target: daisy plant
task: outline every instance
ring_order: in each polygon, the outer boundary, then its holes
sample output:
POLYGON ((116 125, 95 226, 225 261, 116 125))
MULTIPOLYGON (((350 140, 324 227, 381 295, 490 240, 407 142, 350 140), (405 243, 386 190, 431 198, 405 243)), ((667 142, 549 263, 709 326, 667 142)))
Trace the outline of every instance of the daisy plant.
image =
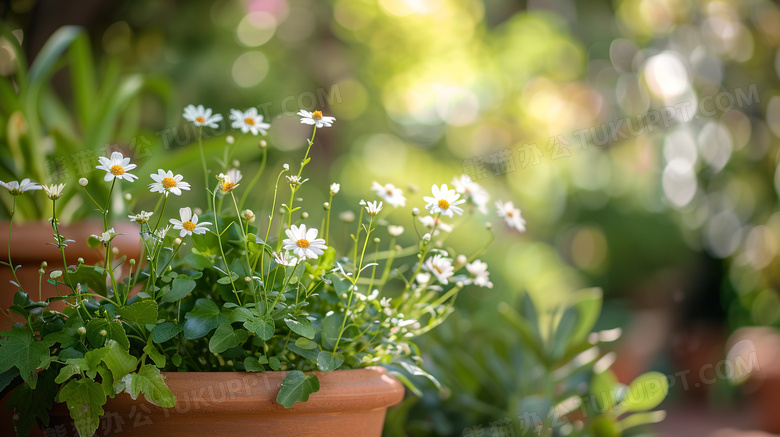
MULTIPOLYGON (((432 186, 432 196, 406 199, 402 190, 387 182, 364 188, 373 198, 358 204, 359 217, 347 210, 337 215, 354 223, 352 235, 330 234, 332 201, 342 188, 337 182, 323 188, 329 195, 319 218, 302 211, 301 193, 319 189, 304 176, 317 130, 332 127, 337 120, 318 111, 300 111, 301 123, 313 126, 305 154, 296 169, 284 163, 262 194, 253 188, 258 176, 245 186, 238 167, 210 172, 202 159, 207 186, 192 184, 174 169, 160 169, 149 175, 137 174, 135 165, 118 151, 97 161, 110 195, 103 199, 85 179, 79 186, 41 186, 28 180, 3 183, 13 196, 29 195, 42 188, 52 203, 54 240, 66 269, 54 272, 41 271, 41 278, 56 286, 59 296, 38 302, 16 281, 15 305, 2 311, 11 320, 10 311, 26 319, 0 334, 0 391, 15 388, 8 405, 15 409, 19 434, 27 434, 37 422, 47 424, 52 403, 66 403, 81 437, 93 435, 107 399, 125 392, 135 399, 139 394, 160 407, 172 407, 176 401, 161 371, 290 371, 277 395, 276 402, 288 408, 320 389, 315 371, 325 372, 376 365, 385 366, 415 391, 411 377, 423 376, 437 382, 419 367, 421 357, 413 339, 439 325, 453 310, 454 301, 464 287, 493 287, 487 264, 477 258, 486 246, 471 248, 468 255, 446 244, 446 239, 466 218, 463 213, 479 213, 487 203, 487 191, 460 176, 453 190, 445 184, 432 186), (102 232, 88 238, 88 243, 103 254, 103 261, 93 266, 70 257, 56 218, 58 197, 71 189, 82 190, 104 216, 102 232), (137 259, 127 259, 111 246, 117 234, 109 220, 116 205, 111 194, 119 184, 147 183, 156 205, 152 210, 132 211, 122 219, 137 224, 143 254, 137 259), (430 215, 422 217, 418 208, 408 208, 405 222, 390 223, 387 205, 400 210, 409 202, 425 207, 430 215), (266 215, 244 208, 245 199, 259 205, 271 203, 266 215), (171 212, 166 208, 171 194, 190 205, 171 212), (209 203, 205 210, 196 207, 195 190, 205 193, 209 203), (56 301, 66 304, 62 311, 49 305, 56 301)), ((254 110, 231 111, 233 127, 249 134, 265 134, 270 127, 254 110)), ((204 106, 187 106, 183 115, 201 130, 223 120, 204 106)), ((521 230, 519 213, 512 204, 500 204, 499 212, 510 226, 521 230)), ((490 225, 475 231, 483 233, 488 245, 494 237, 490 225)))

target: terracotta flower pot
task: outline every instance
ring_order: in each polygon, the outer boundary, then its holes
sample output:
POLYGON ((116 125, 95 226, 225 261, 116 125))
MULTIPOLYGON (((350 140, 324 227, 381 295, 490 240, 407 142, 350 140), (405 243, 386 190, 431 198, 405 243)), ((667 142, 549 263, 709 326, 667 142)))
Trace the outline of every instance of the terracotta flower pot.
MULTIPOLYGON (((48 263, 47 272, 43 279, 41 289, 43 299, 56 296, 55 287, 45 282, 50 271, 63 268, 61 255, 58 247, 48 244, 54 242, 52 227, 48 222, 13 225, 11 240, 11 255, 13 263, 22 267, 16 272, 21 285, 34 301, 38 298, 39 271, 42 260, 48 263)), ((75 265, 78 258, 83 258, 87 264, 95 264, 103 259, 104 251, 90 248, 85 241, 91 234, 99 235, 103 230, 103 222, 94 220, 89 220, 60 226, 60 234, 74 241, 69 243, 66 249, 66 260, 71 265, 75 265)), ((119 256, 126 255, 131 258, 139 258, 142 246, 138 234, 140 226, 125 222, 115 225, 115 231, 121 234, 114 239, 112 245, 119 249, 119 256)), ((6 266, 0 266, 0 307, 7 310, 12 303, 16 289, 7 284, 14 279, 11 269, 6 266)), ((0 260, 7 262, 8 236, 9 222, 0 222, 0 260)), ((60 289, 60 293, 67 293, 67 289, 60 289)))
MULTIPOLYGON (((201 373, 193 372, 164 372, 168 384, 176 398, 176 407, 168 409, 157 407, 145 401, 141 395, 135 402, 126 393, 109 400, 103 407, 105 412, 95 436, 163 436, 167 437, 203 435, 220 436, 261 435, 265 437, 315 436, 326 437, 380 437, 387 408, 400 402, 404 395, 404 387, 399 381, 387 375, 385 369, 380 366, 353 370, 341 370, 328 373, 315 372, 320 382, 320 390, 303 403, 297 403, 289 410, 278 404, 275 400, 282 381, 289 372, 266 372, 262 373, 228 372, 201 373)), ((61 404, 56 404, 51 414, 51 425, 46 435, 69 436, 77 435, 66 408, 61 404)))
MULTIPOLYGON (((22 267, 17 270, 17 276, 22 286, 34 301, 38 299, 39 271, 41 262, 46 261, 48 265, 46 274, 41 282, 41 299, 57 296, 55 287, 46 282, 49 271, 63 268, 61 255, 58 248, 49 244, 54 242, 53 231, 48 221, 38 223, 14 224, 10 241, 12 262, 22 267)), ((90 220, 67 225, 60 226, 60 233, 67 238, 76 241, 68 243, 66 250, 66 259, 69 265, 75 265, 78 258, 83 258, 87 264, 95 264, 103 259, 104 252, 89 247, 85 241, 92 234, 100 234, 104 230, 102 221, 90 220)), ((119 256, 126 255, 131 258, 139 258, 141 250, 141 244, 138 234, 140 226, 130 223, 120 223, 115 226, 115 232, 128 234, 118 236, 112 241, 119 250, 119 256)), ((15 279, 9 266, 0 266, 0 306, 5 312, 12 305, 17 289, 8 282, 15 279)), ((8 396, 0 401, 0 435, 13 436, 11 413, 5 409, 8 396)), ((9 222, 0 222, 0 260, 8 262, 8 236, 9 222)), ((10 329, 9 322, 4 316, 0 330, 10 329)), ((61 310, 64 306, 63 302, 54 302, 52 308, 61 310)), ((34 430, 31 436, 44 435, 34 430)), ((60 288, 60 293, 66 293, 70 290, 60 288)), ((23 321, 22 316, 17 316, 16 321, 23 321)))

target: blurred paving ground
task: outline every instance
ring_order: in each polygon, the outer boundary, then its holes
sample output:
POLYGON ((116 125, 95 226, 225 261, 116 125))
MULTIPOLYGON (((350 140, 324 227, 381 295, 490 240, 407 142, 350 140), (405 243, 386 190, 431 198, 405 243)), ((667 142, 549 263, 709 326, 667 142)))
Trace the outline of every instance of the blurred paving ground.
POLYGON ((756 412, 748 408, 736 408, 729 410, 708 408, 701 405, 681 405, 667 409, 668 418, 654 429, 658 437, 780 437, 773 434, 769 434, 757 431, 749 431, 757 428, 758 417, 756 412))

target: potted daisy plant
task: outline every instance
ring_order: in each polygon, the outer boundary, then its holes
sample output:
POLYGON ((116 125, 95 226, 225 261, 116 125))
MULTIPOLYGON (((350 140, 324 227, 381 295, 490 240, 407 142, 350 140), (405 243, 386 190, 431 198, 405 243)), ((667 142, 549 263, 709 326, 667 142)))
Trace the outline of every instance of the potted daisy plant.
MULTIPOLYGON (((361 202, 350 237, 330 233, 333 198, 341 191, 338 183, 331 184, 320 218, 302 212, 304 175, 317 130, 332 126, 335 120, 319 111, 300 111, 301 122, 313 126, 306 151, 297 168, 286 164, 276 169, 265 195, 272 205, 262 220, 247 206, 262 169, 246 185, 237 167, 210 178, 210 186, 195 187, 173 169, 161 169, 149 176, 149 195, 159 199, 153 211, 133 211, 128 217, 143 248, 139 257, 116 257, 112 247, 120 234, 109 220, 116 203, 110 200, 120 185, 138 183, 135 165, 118 151, 97 161, 109 193, 105 200, 91 195, 92 185, 43 187, 55 213, 58 199, 66 190, 78 189, 104 213, 104 232, 87 237, 89 245, 104 253, 105 263, 91 264, 73 258, 53 216, 53 241, 66 268, 45 271, 45 281, 58 288, 58 297, 37 300, 18 282, 14 305, 2 311, 24 319, 0 333, 0 389, 13 410, 16 434, 27 435, 38 425, 57 435, 191 435, 198 432, 232 436, 255 428, 267 436, 302 435, 380 436, 386 408, 401 401, 406 386, 419 376, 436 381, 420 368, 420 355, 413 339, 441 324, 452 311, 454 302, 463 287, 492 287, 486 263, 476 258, 487 246, 471 248, 472 256, 445 245, 443 236, 466 210, 487 211, 488 193, 466 177, 432 187, 430 196, 410 200, 395 185, 375 183, 370 188, 376 198, 361 202), (426 209, 410 208, 406 224, 381 218, 388 208, 406 208, 407 200, 426 209), (175 212, 167 206, 170 195, 193 202, 175 212), (208 209, 197 209, 196 190, 206 194, 208 209), (66 304, 62 310, 51 309, 56 300, 66 304)), ((270 127, 252 109, 230 111, 231 127, 253 135, 263 135, 270 127)), ((222 122, 222 116, 202 106, 188 106, 183 116, 200 128, 222 122)), ((498 202, 499 212, 511 229, 525 230, 521 214, 511 203, 498 202)), ((38 195, 37 185, 24 181, 5 185, 16 196, 38 195)), ((481 229, 489 245, 494 231, 488 225, 481 229)), ((199 135, 203 172, 209 175, 199 135)))

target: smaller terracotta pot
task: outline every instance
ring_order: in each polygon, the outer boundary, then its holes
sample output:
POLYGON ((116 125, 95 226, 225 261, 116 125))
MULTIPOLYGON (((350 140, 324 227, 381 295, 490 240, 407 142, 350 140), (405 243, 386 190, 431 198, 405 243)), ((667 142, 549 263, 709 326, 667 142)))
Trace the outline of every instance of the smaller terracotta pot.
MULTIPOLYGON (((63 268, 61 253, 57 247, 46 243, 54 243, 53 231, 49 222, 38 222, 36 223, 14 224, 10 243, 12 261, 16 265, 22 265, 17 271, 17 276, 22 286, 34 301, 38 299, 39 270, 42 261, 46 261, 48 265, 41 286, 41 295, 43 299, 57 295, 54 287, 46 282, 49 271, 63 268)), ((60 234, 73 241, 69 243, 65 250, 67 263, 74 266, 79 258, 83 258, 87 264, 94 264, 103 260, 104 251, 90 248, 85 241, 91 234, 99 235, 103 230, 103 223, 96 220, 88 220, 67 225, 60 226, 60 234)), ((119 251, 119 256, 125 255, 136 259, 140 256, 141 246, 139 234, 140 226, 130 223, 118 223, 115 227, 115 231, 120 234, 111 242, 119 251)), ((14 280, 13 273, 8 266, 0 266, 0 307, 7 310, 12 303, 16 289, 8 285, 8 281, 14 280)), ((0 222, 0 260, 7 262, 9 222, 0 222)), ((70 291, 60 289, 61 294, 70 291)))
POLYGON ((729 352, 727 361, 732 362, 734 369, 740 378, 749 378, 745 387, 747 397, 754 404, 759 416, 761 429, 776 434, 780 433, 780 371, 780 331, 770 327, 748 327, 737 330, 729 340, 729 352))
MULTIPOLYGON (((107 401, 96 436, 163 436, 168 437, 261 435, 265 437, 315 436, 324 437, 381 437, 387 408, 400 402, 404 395, 404 387, 399 381, 387 375, 386 370, 380 367, 370 367, 365 369, 341 370, 328 373, 313 372, 320 380, 320 390, 310 396, 309 400, 287 409, 277 403, 276 398, 283 379, 289 372, 248 373, 244 372, 164 372, 166 382, 176 397, 176 407, 168 409, 152 405, 141 397, 134 401, 125 393, 107 401)), ((57 404, 51 413, 51 435, 77 435, 66 409, 62 404, 57 404)))

